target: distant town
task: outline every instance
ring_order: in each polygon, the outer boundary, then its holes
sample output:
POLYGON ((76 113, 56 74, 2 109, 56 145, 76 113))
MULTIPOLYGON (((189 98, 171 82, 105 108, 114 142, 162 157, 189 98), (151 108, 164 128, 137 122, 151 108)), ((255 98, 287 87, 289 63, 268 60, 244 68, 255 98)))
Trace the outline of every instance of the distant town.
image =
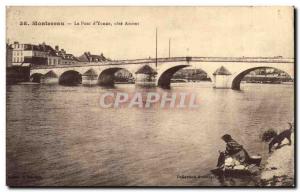
POLYGON ((97 62, 100 64, 105 61, 109 61, 111 59, 104 57, 103 53, 97 54, 92 54, 89 52, 84 52, 81 56, 77 57, 63 49, 60 49, 57 44, 54 48, 44 42, 38 45, 32 44, 22 44, 16 41, 12 44, 6 43, 6 56, 7 78, 8 82, 14 82, 29 81, 29 69, 31 66, 44 65, 72 65, 80 63, 97 62))
MULTIPOLYGON (((83 64, 91 62, 95 63, 99 62, 99 65, 107 61, 111 61, 113 60, 107 57, 101 52, 95 54, 88 51, 84 52, 79 56, 75 56, 57 45, 53 47, 44 42, 40 44, 30 44, 28 43, 24 44, 16 41, 11 44, 6 42, 6 57, 7 79, 7 83, 16 83, 24 81, 29 81, 29 75, 30 67, 33 66, 45 65, 46 66, 83 64)), ((244 77, 243 81, 250 83, 279 83, 292 81, 290 77, 285 72, 271 68, 266 68, 264 69, 259 69, 252 71, 244 77)), ((198 69, 185 68, 180 70, 173 75, 172 82, 187 82, 210 81, 210 79, 204 70, 198 69)), ((132 74, 126 70, 122 69, 115 73, 115 81, 121 83, 134 83, 134 78, 132 74)))

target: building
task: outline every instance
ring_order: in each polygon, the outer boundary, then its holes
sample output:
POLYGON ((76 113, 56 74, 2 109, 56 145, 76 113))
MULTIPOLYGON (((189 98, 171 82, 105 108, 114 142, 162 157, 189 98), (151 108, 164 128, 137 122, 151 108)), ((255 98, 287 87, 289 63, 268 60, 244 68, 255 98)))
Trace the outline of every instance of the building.
POLYGON ((13 50, 11 46, 7 43, 6 44, 6 67, 11 67, 12 65, 13 54, 13 50))
POLYGON ((48 56, 51 51, 54 51, 52 47, 43 43, 38 45, 28 44, 21 44, 18 42, 14 42, 11 46, 12 50, 13 48, 12 55, 12 65, 15 66, 28 66, 32 64, 33 65, 47 65, 48 63, 48 56))
POLYGON ((21 66, 42 65, 56 65, 75 64, 79 62, 79 60, 73 55, 68 53, 63 49, 59 50, 59 46, 55 46, 55 50, 51 46, 44 43, 38 45, 30 44, 20 44, 19 42, 15 42, 10 46, 12 50, 12 65, 15 66, 21 66))
POLYGON ((103 62, 108 60, 110 60, 105 57, 104 56, 102 52, 100 55, 96 55, 92 54, 89 52, 83 52, 85 53, 77 58, 81 61, 79 62, 103 62))
POLYGON ((56 58, 60 57, 59 58, 57 65, 66 65, 77 64, 79 61, 78 57, 77 59, 73 54, 65 53, 67 52, 63 49, 59 50, 59 46, 57 44, 55 47, 54 53, 55 52, 52 56, 53 61, 55 61, 55 58, 56 58))
POLYGON ((62 60, 63 60, 61 56, 59 56, 57 52, 53 51, 51 51, 48 56, 47 59, 47 65, 58 65, 62 64, 62 60))
POLYGON ((12 46, 7 43, 6 46, 6 80, 7 84, 13 84, 24 81, 27 81, 30 73, 30 69, 29 67, 15 66, 13 64, 13 50, 12 46))
POLYGON ((77 64, 79 62, 78 58, 77 58, 72 54, 65 54, 62 58, 61 63, 62 65, 66 65, 77 64))

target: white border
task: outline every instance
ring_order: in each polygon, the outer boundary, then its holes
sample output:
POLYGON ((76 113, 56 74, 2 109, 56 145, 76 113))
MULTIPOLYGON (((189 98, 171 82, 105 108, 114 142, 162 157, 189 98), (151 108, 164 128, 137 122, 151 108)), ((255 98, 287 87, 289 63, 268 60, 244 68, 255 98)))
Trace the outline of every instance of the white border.
MULTIPOLYGON (((30 5, 34 6, 57 5, 68 6, 101 5, 106 6, 111 5, 115 5, 135 6, 139 5, 148 6, 158 6, 173 5, 190 6, 194 5, 201 6, 245 6, 258 5, 262 6, 281 5, 293 5, 298 8, 297 15, 298 13, 297 25, 299 29, 299 20, 300 0, 275 0, 271 1, 265 0, 246 0, 242 1, 234 0, 206 0, 202 1, 192 0, 146 0, 142 1, 134 0, 107 0, 103 1, 91 0, 72 1, 60 0, 45 0, 41 1, 27 0, 25 4, 25 0, 2 0, 0 7, 0 16, 1 20, 0 35, 1 40, 0 49, 0 55, 2 66, 0 69, 0 104, 1 108, 0 113, 0 169, 0 191, 3 192, 11 190, 26 191, 34 191, 38 190, 49 191, 54 189, 49 188, 41 189, 12 189, 7 187, 5 182, 6 174, 5 162, 6 162, 5 142, 6 118, 5 116, 6 112, 6 97, 5 58, 5 44, 6 40, 5 31, 6 29, 4 23, 6 23, 5 18, 6 18, 5 7, 11 5, 30 5)), ((96 190, 93 188, 76 188, 72 189, 64 188, 58 191, 83 190, 83 191, 96 190)), ((129 189, 116 189, 113 191, 125 191, 134 190, 129 188, 129 189)), ((299 143, 299 130, 297 130, 297 140, 299 143)), ((139 191, 149 190, 150 189, 133 189, 139 191)), ((150 190, 161 191, 166 189, 152 189, 150 190)), ((299 175, 297 175, 297 183, 299 186, 299 175)), ((211 191, 216 191, 221 189, 208 189, 211 191)), ((288 189, 278 189, 281 191, 288 191, 288 189)), ((299 112, 297 114, 298 123, 299 125, 299 112)), ((299 154, 299 148, 297 144, 297 154, 299 154)), ((244 191, 249 191, 252 189, 241 189, 244 191)), ((297 67, 297 74, 300 74, 299 71, 299 67, 297 67)), ((196 188, 194 189, 184 189, 187 190, 200 190, 196 188)), ((297 90, 299 90, 299 83, 297 83, 297 90)), ((297 51, 297 55, 299 55, 299 48, 297 51)), ((182 190, 180 189, 170 189, 173 190, 182 190)), ((112 190, 110 189, 101 189, 104 190, 112 190)), ((207 189, 199 189, 201 190, 207 190, 207 189)), ((235 190, 234 188, 229 190, 235 190)))

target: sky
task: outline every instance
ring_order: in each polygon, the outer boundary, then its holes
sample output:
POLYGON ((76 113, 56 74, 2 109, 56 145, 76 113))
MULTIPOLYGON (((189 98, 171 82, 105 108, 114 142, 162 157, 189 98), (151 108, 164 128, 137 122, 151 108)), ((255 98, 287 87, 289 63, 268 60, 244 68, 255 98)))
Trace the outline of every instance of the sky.
POLYGON ((155 57, 155 31, 158 30, 158 57, 169 57, 169 39, 171 39, 171 56, 176 57, 188 56, 209 57, 239 57, 243 56, 254 57, 266 57, 281 56, 289 58, 294 58, 294 44, 293 7, 287 7, 48 7, 15 7, 9 6, 6 11, 6 39, 11 43, 15 42, 38 44, 44 42, 52 46, 58 45, 69 53, 79 56, 88 50, 93 54, 103 54, 112 59, 134 59, 155 57), (65 22, 65 26, 32 26, 32 21, 65 22), (74 22, 81 23, 81 21, 94 23, 95 21, 110 22, 112 26, 90 25, 74 25, 74 22), (138 23, 138 25, 115 25, 116 22, 131 22, 138 23), (24 26, 19 25, 24 20, 31 25, 24 26))

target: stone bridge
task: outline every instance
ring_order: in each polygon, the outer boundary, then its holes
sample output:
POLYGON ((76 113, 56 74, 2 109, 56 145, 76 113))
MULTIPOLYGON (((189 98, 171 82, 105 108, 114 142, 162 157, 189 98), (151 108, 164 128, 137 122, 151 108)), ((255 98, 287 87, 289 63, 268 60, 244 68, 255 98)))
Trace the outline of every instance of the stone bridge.
POLYGON ((191 67, 203 70, 210 77, 215 88, 223 88, 240 89, 240 82, 246 74, 254 70, 262 68, 273 68, 281 70, 285 72, 294 80, 294 58, 270 57, 190 57, 174 57, 172 58, 158 58, 156 63, 156 59, 123 60, 92 63, 82 63, 74 65, 39 66, 35 66, 31 67, 30 76, 31 81, 49 84, 56 83, 62 84, 65 82, 76 84, 82 83, 84 85, 106 85, 114 83, 114 73, 121 69, 125 69, 131 73, 135 78, 137 70, 146 65, 152 67, 157 73, 155 80, 155 85, 162 87, 170 87, 171 79, 174 73, 183 68, 187 67, 191 67))

